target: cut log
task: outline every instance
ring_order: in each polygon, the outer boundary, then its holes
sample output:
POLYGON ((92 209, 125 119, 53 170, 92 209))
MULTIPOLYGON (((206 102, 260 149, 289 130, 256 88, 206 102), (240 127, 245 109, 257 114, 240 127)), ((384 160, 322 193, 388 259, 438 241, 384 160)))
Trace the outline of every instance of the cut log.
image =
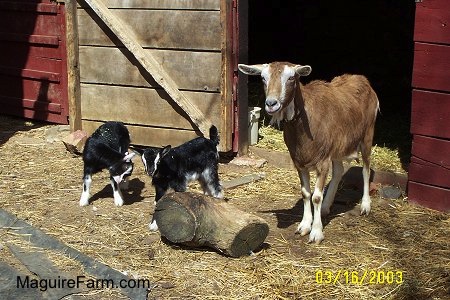
POLYGON ((161 235, 171 242, 176 243, 180 243, 188 246, 201 247, 205 246, 213 248, 226 255, 233 257, 238 257, 249 254, 256 249, 263 243, 269 232, 269 225, 261 218, 256 216, 242 211, 223 200, 196 193, 184 192, 186 193, 171 193, 167 194, 159 200, 156 206, 154 216, 161 235))

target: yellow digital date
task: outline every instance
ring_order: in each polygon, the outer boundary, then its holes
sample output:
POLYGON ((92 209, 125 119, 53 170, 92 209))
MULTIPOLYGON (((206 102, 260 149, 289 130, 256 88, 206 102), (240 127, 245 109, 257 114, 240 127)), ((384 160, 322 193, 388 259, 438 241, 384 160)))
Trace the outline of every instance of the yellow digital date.
POLYGON ((315 274, 315 279, 316 283, 321 284, 351 284, 355 285, 372 284, 402 284, 404 280, 404 272, 399 270, 395 271, 379 270, 364 270, 360 271, 342 270, 333 271, 329 270, 317 270, 315 274))

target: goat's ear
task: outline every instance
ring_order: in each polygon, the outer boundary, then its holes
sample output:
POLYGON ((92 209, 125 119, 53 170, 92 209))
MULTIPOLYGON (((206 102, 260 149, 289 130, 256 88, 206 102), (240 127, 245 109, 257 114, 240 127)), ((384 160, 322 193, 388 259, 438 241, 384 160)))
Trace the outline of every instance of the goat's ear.
POLYGON ((136 154, 136 152, 133 152, 133 151, 129 153, 127 152, 124 157, 123 160, 124 161, 130 162, 132 159, 136 154))
POLYGON ((169 146, 165 146, 160 152, 160 155, 162 159, 165 155, 167 155, 171 149, 171 145, 167 145, 169 146))
POLYGON ((267 64, 248 65, 242 64, 238 64, 238 69, 243 73, 249 75, 260 75, 263 69, 263 68, 267 67, 267 64))
POLYGON ((307 65, 304 66, 300 65, 296 65, 294 68, 296 73, 300 76, 307 76, 311 73, 312 69, 311 66, 307 65))

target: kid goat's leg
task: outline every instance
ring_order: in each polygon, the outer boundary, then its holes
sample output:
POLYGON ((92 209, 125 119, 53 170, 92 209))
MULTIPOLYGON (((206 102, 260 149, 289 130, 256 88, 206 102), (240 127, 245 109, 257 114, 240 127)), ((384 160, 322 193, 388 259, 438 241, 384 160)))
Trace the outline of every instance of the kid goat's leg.
POLYGON ((113 177, 110 178, 111 185, 113 189, 114 202, 116 206, 122 206, 124 203, 122 194, 120 188, 119 184, 115 181, 113 177))
POLYGON ((302 220, 298 226, 296 232, 301 234, 303 236, 311 232, 311 226, 313 219, 311 208, 311 204, 310 199, 311 195, 310 182, 310 175, 308 170, 303 169, 298 172, 300 179, 301 185, 301 189, 304 205, 304 209, 303 216, 302 220))
POLYGON ((85 206, 89 205, 90 192, 90 188, 92 180, 92 178, 91 174, 85 174, 83 178, 83 190, 80 198, 79 205, 81 206, 85 206))

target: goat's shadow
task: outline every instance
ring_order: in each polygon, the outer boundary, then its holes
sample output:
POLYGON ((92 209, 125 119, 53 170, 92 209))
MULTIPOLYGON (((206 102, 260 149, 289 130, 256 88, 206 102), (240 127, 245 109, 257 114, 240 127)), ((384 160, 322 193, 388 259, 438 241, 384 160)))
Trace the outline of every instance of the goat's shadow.
MULTIPOLYGON (((322 221, 323 226, 325 226, 333 219, 341 214, 354 211, 362 198, 363 192, 362 174, 358 175, 361 170, 361 167, 351 167, 344 175, 341 181, 332 206, 331 207, 329 215, 323 218, 322 221)), ((270 213, 275 215, 277 219, 277 228, 287 228, 301 221, 304 211, 303 199, 300 197, 292 208, 274 210, 262 211, 260 213, 270 213)), ((371 172, 371 180, 373 177, 373 172, 371 172)))
MULTIPOLYGON (((130 205, 137 202, 140 202, 145 199, 142 195, 142 191, 145 186, 144 182, 137 178, 133 178, 133 179, 129 181, 127 189, 121 188, 122 193, 124 202, 124 205, 130 205)), ((91 203, 97 200, 107 198, 113 198, 113 191, 111 185, 108 180, 108 183, 103 189, 96 193, 90 198, 89 202, 91 203)))

